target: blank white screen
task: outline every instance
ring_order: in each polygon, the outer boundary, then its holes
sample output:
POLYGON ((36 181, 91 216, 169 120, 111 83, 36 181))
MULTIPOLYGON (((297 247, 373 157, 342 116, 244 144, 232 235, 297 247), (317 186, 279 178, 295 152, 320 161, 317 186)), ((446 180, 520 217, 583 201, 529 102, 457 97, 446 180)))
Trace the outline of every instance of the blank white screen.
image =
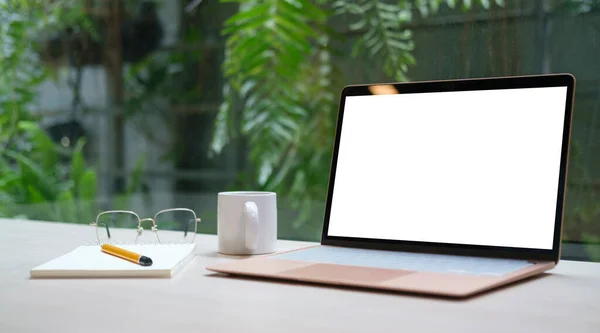
POLYGON ((348 237, 546 249, 552 249, 554 230, 567 87, 540 88, 362 96, 346 96, 329 221, 328 235, 348 237))

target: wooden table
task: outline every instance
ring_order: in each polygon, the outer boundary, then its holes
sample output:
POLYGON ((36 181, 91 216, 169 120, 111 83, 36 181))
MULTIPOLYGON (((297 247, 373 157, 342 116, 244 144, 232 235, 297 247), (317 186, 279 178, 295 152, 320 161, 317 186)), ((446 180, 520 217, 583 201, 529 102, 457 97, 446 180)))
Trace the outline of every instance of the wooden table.
MULTIPOLYGON (((90 226, 0 219, 0 333, 32 332, 103 332, 261 332, 481 332, 600 332, 600 264, 562 261, 554 270, 542 277, 464 301, 459 301, 312 285, 226 277, 214 274, 204 269, 209 264, 235 259, 216 254, 217 238, 211 235, 197 235, 197 257, 172 279, 29 279, 29 269, 71 250, 82 243, 95 240, 90 226)), ((280 250, 307 246, 313 243, 279 241, 280 250)))

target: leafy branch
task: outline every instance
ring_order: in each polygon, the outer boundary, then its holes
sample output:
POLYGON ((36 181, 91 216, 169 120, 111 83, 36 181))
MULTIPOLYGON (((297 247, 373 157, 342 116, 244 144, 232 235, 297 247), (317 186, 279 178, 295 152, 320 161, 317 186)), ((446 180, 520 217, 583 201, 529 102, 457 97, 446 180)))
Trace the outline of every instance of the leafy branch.
MULTIPOLYGON (((350 31, 360 32, 360 37, 354 48, 354 55, 364 53, 376 63, 382 63, 385 74, 398 81, 404 81, 408 79, 406 75, 409 67, 417 62, 411 53, 415 47, 412 37, 412 32, 407 26, 413 19, 415 11, 423 17, 437 13, 441 5, 445 4, 452 9, 456 8, 460 5, 463 10, 469 10, 473 7, 472 0, 418 0, 414 1, 408 0, 402 0, 394 2, 383 0, 336 0, 333 5, 336 15, 347 15, 352 22, 347 26, 350 31)), ((492 4, 490 0, 477 0, 483 8, 489 9, 492 4)), ((504 0, 494 0, 496 5, 503 6, 504 0)))
POLYGON ((253 147, 249 158, 259 166, 253 171, 259 175, 255 185, 264 188, 274 188, 281 180, 281 175, 294 158, 305 128, 301 126, 314 112, 308 108, 307 99, 303 92, 308 91, 312 83, 298 80, 298 76, 306 69, 306 65, 324 55, 318 51, 326 48, 324 41, 320 36, 325 35, 326 11, 306 0, 300 0, 292 2, 275 0, 256 0, 254 1, 239 1, 240 7, 239 12, 227 20, 223 32, 227 34, 226 55, 223 69, 230 82, 223 89, 225 100, 221 108, 217 121, 216 134, 212 144, 212 150, 218 153, 236 134, 233 109, 239 107, 244 109, 239 130, 240 134, 247 138, 249 145, 253 147))

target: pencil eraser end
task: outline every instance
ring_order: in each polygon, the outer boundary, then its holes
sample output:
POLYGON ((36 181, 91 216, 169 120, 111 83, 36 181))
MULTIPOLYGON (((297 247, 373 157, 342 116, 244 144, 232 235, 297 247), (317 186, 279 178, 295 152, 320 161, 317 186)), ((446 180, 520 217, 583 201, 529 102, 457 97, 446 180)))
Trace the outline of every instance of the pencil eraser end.
POLYGON ((153 262, 152 261, 149 257, 143 256, 141 256, 139 260, 140 265, 145 266, 151 266, 153 262))

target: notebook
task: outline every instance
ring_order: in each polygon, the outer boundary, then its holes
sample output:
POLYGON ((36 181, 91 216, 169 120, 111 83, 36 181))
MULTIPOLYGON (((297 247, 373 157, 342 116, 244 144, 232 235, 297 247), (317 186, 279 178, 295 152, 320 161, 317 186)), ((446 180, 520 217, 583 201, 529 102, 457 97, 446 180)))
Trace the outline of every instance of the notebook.
POLYGON ((124 245, 119 247, 144 255, 151 258, 153 262, 152 266, 146 267, 103 253, 98 245, 87 245, 81 246, 66 254, 31 269, 30 274, 31 278, 67 278, 112 277, 144 277, 167 278, 172 277, 194 257, 196 244, 146 244, 144 245, 124 245))

